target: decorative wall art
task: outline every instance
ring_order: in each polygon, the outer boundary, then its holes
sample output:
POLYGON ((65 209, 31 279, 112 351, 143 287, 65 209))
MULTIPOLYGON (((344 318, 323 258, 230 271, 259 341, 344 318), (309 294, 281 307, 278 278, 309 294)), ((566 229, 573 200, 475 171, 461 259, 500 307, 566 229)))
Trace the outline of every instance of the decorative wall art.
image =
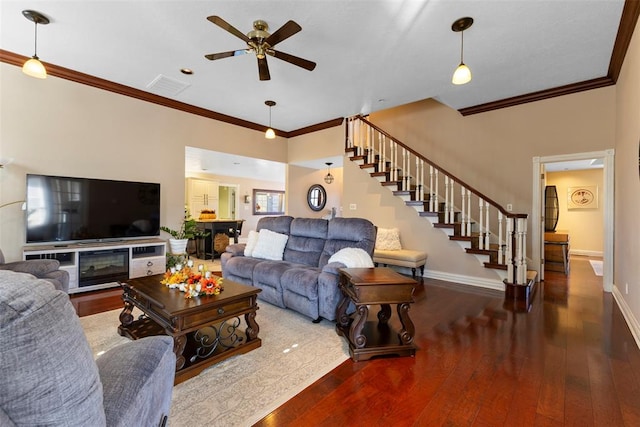
POLYGON ((598 209, 598 186, 596 185, 589 186, 569 187, 568 190, 567 209, 598 209))

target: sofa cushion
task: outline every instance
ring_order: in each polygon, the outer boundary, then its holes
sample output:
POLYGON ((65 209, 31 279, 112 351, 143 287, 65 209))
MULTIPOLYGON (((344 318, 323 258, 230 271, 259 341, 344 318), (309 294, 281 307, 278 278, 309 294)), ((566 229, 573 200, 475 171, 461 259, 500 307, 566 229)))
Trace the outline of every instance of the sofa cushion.
POLYGON ((372 256, 374 250, 376 235, 376 229, 370 221, 362 218, 342 218, 338 217, 329 221, 327 237, 320 260, 319 266, 324 267, 327 263, 330 257, 341 249, 348 247, 360 248, 364 250, 372 256))
POLYGON ((4 367, 0 380, 0 407, 16 425, 77 425, 96 426, 105 425, 102 390, 97 367, 78 318, 67 294, 54 288, 50 282, 35 278, 28 274, 0 270, 0 366, 4 367))
POLYGON ((286 244, 289 237, 288 235, 274 232, 267 229, 260 229, 258 240, 252 252, 252 257, 270 260, 282 260, 286 244))
POLYGON ((265 228, 274 232, 284 234, 290 234, 290 227, 293 217, 289 216, 275 216, 273 217, 264 217, 259 220, 256 227, 256 230, 259 231, 265 228))
POLYGON ((326 240, 328 228, 328 221, 323 219, 305 218, 296 218, 291 222, 290 235, 285 250, 283 259, 295 263, 318 267, 321 254, 326 240))

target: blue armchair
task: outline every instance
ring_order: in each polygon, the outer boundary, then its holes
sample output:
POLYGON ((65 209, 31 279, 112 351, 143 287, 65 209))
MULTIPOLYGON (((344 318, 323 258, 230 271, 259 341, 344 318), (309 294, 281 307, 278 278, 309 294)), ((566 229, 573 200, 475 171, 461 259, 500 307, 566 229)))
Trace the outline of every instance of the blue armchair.
POLYGON ((113 348, 95 360, 74 309, 67 295, 53 288, 50 283, 27 274, 0 270, 0 365, 4 369, 0 379, 0 426, 28 425, 85 426, 154 426, 165 425, 169 414, 175 371, 175 357, 172 337, 156 336, 129 342, 113 348))
POLYGON ((0 252, 0 270, 8 270, 18 272, 31 274, 38 278, 44 279, 53 284, 56 289, 61 290, 68 294, 69 284, 69 275, 67 271, 59 269, 60 265, 59 261, 52 259, 43 259, 20 261, 5 263, 5 259, 1 249, 0 252))

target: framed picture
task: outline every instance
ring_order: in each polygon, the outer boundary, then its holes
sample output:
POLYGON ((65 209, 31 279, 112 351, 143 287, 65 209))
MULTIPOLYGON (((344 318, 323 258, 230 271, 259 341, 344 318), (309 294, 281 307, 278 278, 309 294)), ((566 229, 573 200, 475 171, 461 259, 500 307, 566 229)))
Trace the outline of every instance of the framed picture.
POLYGON ((567 209, 598 209, 598 187, 595 185, 588 186, 570 187, 568 188, 567 209))

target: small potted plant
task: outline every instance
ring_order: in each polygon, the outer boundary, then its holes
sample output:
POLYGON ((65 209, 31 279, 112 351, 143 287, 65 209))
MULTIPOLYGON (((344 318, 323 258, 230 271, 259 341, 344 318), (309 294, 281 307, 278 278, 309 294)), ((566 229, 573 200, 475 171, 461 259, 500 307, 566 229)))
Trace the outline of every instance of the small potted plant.
POLYGON ((186 248, 189 239, 205 237, 210 233, 199 230, 196 220, 191 217, 187 214, 184 219, 179 229, 171 229, 165 226, 161 226, 160 229, 171 235, 169 242, 172 254, 182 254, 186 253, 186 248))

